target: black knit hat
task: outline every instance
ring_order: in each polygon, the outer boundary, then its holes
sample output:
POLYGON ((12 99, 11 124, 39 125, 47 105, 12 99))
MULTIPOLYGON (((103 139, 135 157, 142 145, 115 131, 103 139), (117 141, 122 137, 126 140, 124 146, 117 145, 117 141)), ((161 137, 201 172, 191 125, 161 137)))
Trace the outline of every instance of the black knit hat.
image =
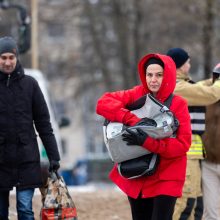
POLYGON ((4 37, 0 38, 0 55, 4 53, 12 53, 16 55, 17 57, 18 55, 18 50, 17 45, 14 39, 11 37, 5 36, 7 37, 4 37))
POLYGON ((171 57, 174 61, 176 65, 176 68, 179 68, 180 67, 188 60, 189 56, 187 52, 181 48, 171 48, 173 49, 169 49, 167 52, 167 55, 171 57))
POLYGON ((164 63, 162 62, 163 61, 158 58, 152 57, 149 59, 148 59, 144 66, 144 67, 146 70, 148 66, 152 64, 157 64, 164 68, 164 63))

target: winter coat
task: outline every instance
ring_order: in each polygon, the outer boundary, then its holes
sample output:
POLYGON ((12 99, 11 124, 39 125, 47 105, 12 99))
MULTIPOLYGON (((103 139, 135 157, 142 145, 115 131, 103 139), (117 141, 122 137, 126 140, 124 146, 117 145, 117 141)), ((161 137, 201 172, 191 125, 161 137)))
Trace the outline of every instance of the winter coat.
POLYGON ((212 85, 210 80, 202 81, 193 84, 189 82, 191 80, 184 74, 177 73, 177 84, 174 93, 181 96, 186 99, 189 106, 205 106, 216 103, 220 98, 220 80, 218 80, 212 85))
POLYGON ((206 160, 212 163, 219 164, 220 164, 220 101, 218 101, 218 102, 214 104, 207 107, 206 114, 206 129, 205 133, 202 138, 206 152, 206 160))
MULTIPOLYGON (((128 179, 121 177, 117 170, 117 164, 115 165, 110 174, 111 180, 116 184, 129 196, 135 198, 141 193, 143 198, 153 197, 159 195, 181 196, 185 178, 186 166, 186 153, 188 150, 191 143, 191 137, 190 118, 186 101, 182 98, 180 96, 174 95, 170 108, 171 110, 179 121, 180 125, 177 131, 176 138, 165 138, 160 140, 147 137, 146 141, 144 142, 143 147, 150 151, 160 155, 160 163, 155 173, 151 176, 128 180, 128 179)), ((174 90, 176 82, 176 70, 175 65, 171 58, 167 56, 158 54, 151 54, 142 58, 138 66, 139 74, 142 84, 128 90, 106 93, 98 100, 97 107, 97 113, 111 121, 121 122, 127 125, 134 125, 141 120, 125 108, 142 96, 150 92, 147 86, 144 65, 149 58, 154 56, 162 60, 164 64, 164 74, 163 81, 156 97, 162 104, 174 90)))
POLYGON ((40 155, 37 142, 37 138, 34 127, 35 126, 44 145, 49 159, 52 160, 60 160, 57 144, 54 136, 50 121, 49 112, 43 95, 36 80, 29 76, 25 75, 22 67, 18 62, 15 70, 10 75, 0 72, 0 180, 0 190, 8 190, 15 186, 21 189, 26 188, 33 188, 41 186, 42 182, 40 163, 40 155))
MULTIPOLYGON (((212 163, 219 164, 220 164, 220 115, 220 101, 215 100, 217 101, 217 102, 213 104, 206 107, 206 120, 205 118, 206 124, 206 130, 202 138, 205 149, 206 155, 206 160, 212 163)), ((205 80, 200 82, 205 86, 212 86, 212 81, 210 80, 205 80)), ((216 80, 214 84, 216 85, 220 84, 220 80, 216 80)), ((220 96, 220 92, 216 95, 220 96)), ((220 100, 220 97, 217 99, 220 100)))
MULTIPOLYGON (((203 143, 208 160, 215 161, 220 161, 220 153, 219 140, 218 138, 220 134, 220 130, 218 131, 216 124, 218 124, 218 108, 219 104, 215 104, 220 98, 220 80, 216 80, 214 84, 212 84, 212 79, 204 80, 198 82, 194 84, 190 83, 190 79, 185 75, 177 73, 177 84, 174 93, 180 95, 187 100, 189 106, 207 106, 207 112, 205 118, 206 130, 203 136, 203 143)), ((199 159, 204 157, 196 157, 192 155, 188 155, 188 159, 199 159)), ((196 143, 198 143, 198 139, 197 141, 194 137, 196 143)))

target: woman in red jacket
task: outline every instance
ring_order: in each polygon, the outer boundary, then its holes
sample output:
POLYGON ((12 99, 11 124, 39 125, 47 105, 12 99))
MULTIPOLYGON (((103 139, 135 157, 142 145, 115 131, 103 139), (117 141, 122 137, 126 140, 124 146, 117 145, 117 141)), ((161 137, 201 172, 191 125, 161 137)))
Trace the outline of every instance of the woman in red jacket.
MULTIPOLYGON (((186 164, 186 155, 191 143, 191 135, 190 118, 186 101, 179 96, 174 95, 170 107, 171 110, 179 122, 179 126, 175 138, 154 139, 146 134, 140 136, 131 134, 124 138, 128 143, 133 144, 140 145, 144 148, 160 155, 160 161, 156 171, 152 176, 147 176, 134 179, 127 179, 122 177, 118 172, 116 163, 110 174, 110 178, 128 197, 130 203, 133 220, 172 220, 173 211, 175 206, 176 198, 182 196, 182 190, 185 178, 186 164)), ((142 120, 129 111, 126 106, 130 105, 138 99, 146 94, 150 93, 158 100, 163 103, 174 90, 176 82, 176 68, 172 59, 166 55, 156 54, 150 54, 143 57, 138 64, 138 68, 139 74, 142 84, 128 90, 118 91, 104 94, 98 101, 97 106, 97 113, 101 115, 110 121, 115 122, 120 122, 128 126, 136 125, 142 120)))

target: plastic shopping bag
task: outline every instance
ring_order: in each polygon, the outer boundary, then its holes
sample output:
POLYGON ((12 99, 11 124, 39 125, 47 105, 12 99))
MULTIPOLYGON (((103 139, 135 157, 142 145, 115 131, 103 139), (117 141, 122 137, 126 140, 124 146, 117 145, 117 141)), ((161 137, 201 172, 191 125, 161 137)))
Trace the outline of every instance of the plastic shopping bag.
MULTIPOLYGON (((62 177, 57 174, 59 173, 51 172, 48 178, 47 184, 45 188, 44 189, 44 193, 42 193, 42 201, 43 205, 41 209, 41 213, 40 214, 41 220, 77 220, 77 216, 76 209, 75 205, 69 193, 66 185, 62 177)), ((41 192, 43 192, 42 190, 41 188, 41 192)))

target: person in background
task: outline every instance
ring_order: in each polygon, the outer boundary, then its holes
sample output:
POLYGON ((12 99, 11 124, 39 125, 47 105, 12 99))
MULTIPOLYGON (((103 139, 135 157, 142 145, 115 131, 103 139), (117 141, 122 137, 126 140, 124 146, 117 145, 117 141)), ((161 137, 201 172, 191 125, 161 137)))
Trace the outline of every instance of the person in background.
POLYGON ((174 213, 174 220, 201 220, 203 213, 203 204, 201 184, 201 167, 200 162, 204 157, 204 150, 202 141, 201 137, 205 130, 205 107, 212 104, 216 102, 220 99, 220 80, 217 80, 214 84, 207 86, 200 82, 195 83, 190 76, 190 70, 191 66, 190 62, 190 58, 188 54, 184 49, 180 48, 172 48, 167 51, 167 55, 171 57, 174 61, 177 69, 176 72, 177 79, 175 88, 174 93, 179 95, 186 99, 188 103, 191 120, 192 136, 192 143, 188 152, 187 153, 187 166, 186 179, 183 190, 183 196, 177 200, 174 213))
MULTIPOLYGON (((182 195, 182 188, 184 184, 186 167, 186 155, 191 143, 191 137, 190 118, 186 101, 178 95, 174 95, 171 104, 170 109, 173 113, 179 122, 179 126, 175 138, 155 139, 149 136, 142 130, 133 134, 127 134, 125 138, 128 145, 139 145, 151 152, 157 153, 160 157, 160 161, 155 173, 153 175, 141 177, 134 179, 126 179, 119 174, 116 163, 110 174, 110 179, 128 196, 133 220, 172 220, 173 213, 176 199, 182 195)), ((176 71, 175 64, 171 58, 165 55, 157 54, 150 54, 143 57, 138 64, 138 70, 141 81, 141 85, 137 85, 131 89, 112 92, 107 92, 97 101, 97 114, 101 115, 109 121, 122 123, 127 126, 133 126, 138 124, 144 122, 144 119, 139 118, 127 109, 127 107, 143 96, 150 93, 158 100, 163 103, 173 93, 176 82, 176 71)))
MULTIPOLYGON (((202 138, 206 152, 206 158, 202 162, 202 182, 204 205, 204 211, 203 220, 220 220, 220 100, 216 104, 211 105, 206 108, 206 130, 202 138)), ((214 82, 220 78, 220 62, 213 68, 213 80, 208 80, 204 81, 204 85, 210 85, 214 82)))
POLYGON ((0 127, 0 213, 0 220, 8 220, 9 210, 9 202, 10 190, 16 186, 16 196, 18 220, 34 220, 34 214, 32 208, 32 200, 35 188, 41 187, 42 183, 40 157, 34 125, 45 147, 50 163, 50 169, 55 171, 59 169, 59 162, 60 158, 56 141, 52 130, 48 108, 43 95, 36 80, 29 76, 25 75, 23 67, 19 61, 17 45, 13 38, 8 36, 0 38, 0 127))

